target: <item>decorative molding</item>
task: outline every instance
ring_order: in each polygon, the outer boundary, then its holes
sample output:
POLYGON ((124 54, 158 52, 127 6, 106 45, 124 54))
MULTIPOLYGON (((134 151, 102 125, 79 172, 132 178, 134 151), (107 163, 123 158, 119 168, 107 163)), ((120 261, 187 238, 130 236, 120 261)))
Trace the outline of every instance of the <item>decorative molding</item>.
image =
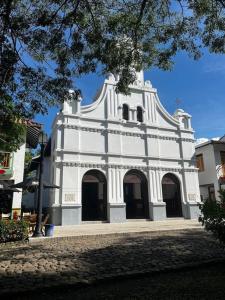
POLYGON ((150 160, 161 161, 174 161, 179 163, 183 161, 184 162, 192 162, 192 159, 186 157, 182 158, 178 157, 153 156, 147 155, 149 156, 144 155, 130 154, 121 153, 105 152, 85 151, 79 150, 81 151, 69 149, 55 149, 55 153, 58 153, 55 155, 59 155, 67 153, 72 154, 77 154, 87 156, 91 155, 89 156, 103 157, 106 159, 114 157, 125 158, 130 158, 141 159, 146 161, 150 160))
POLYGON ((152 138, 166 140, 181 141, 185 142, 189 142, 194 143, 195 141, 195 139, 187 138, 183 138, 170 136, 153 134, 149 133, 143 133, 126 131, 115 129, 102 128, 92 127, 88 127, 80 126, 72 124, 63 123, 64 128, 66 128, 84 131, 91 132, 96 132, 103 133, 107 132, 111 134, 116 134, 126 136, 130 136, 139 137, 143 138, 147 136, 147 137, 152 138))
POLYGON ((194 168, 184 168, 183 170, 186 172, 193 172, 198 173, 198 168, 192 167, 194 168))
POLYGON ((151 138, 166 140, 170 140, 179 141, 180 139, 179 137, 165 136, 161 135, 151 134, 147 133, 147 135, 150 139, 151 138))
POLYGON ((106 130, 108 133, 121 135, 122 133, 122 131, 120 130, 106 129, 106 130))
POLYGON ((154 134, 156 135, 152 134, 147 134, 148 137, 157 139, 168 140, 178 141, 189 142, 194 143, 195 141, 195 139, 187 138, 176 137, 170 136, 158 135, 154 134))
POLYGON ((83 131, 92 132, 99 132, 101 133, 106 131, 106 129, 103 129, 95 127, 85 127, 72 124, 63 123, 62 126, 63 124, 64 128, 79 130, 83 131))
POLYGON ((198 169, 194 168, 187 168, 175 167, 155 166, 133 165, 113 164, 108 163, 104 164, 103 163, 99 163, 85 162, 87 163, 82 162, 56 161, 55 164, 59 166, 62 165, 62 166, 71 167, 91 168, 99 169, 103 169, 105 170, 110 168, 117 169, 135 169, 144 171, 151 170, 158 171, 177 172, 183 172, 181 171, 188 172, 198 172, 198 169))
POLYGON ((196 141, 196 139, 186 138, 181 138, 182 141, 187 142, 195 143, 196 141))
MULTIPOLYGON (((115 119, 109 119, 111 118, 106 119, 102 118, 88 117, 84 115, 80 114, 67 114, 69 113, 61 115, 61 116, 66 117, 73 119, 84 121, 91 121, 99 124, 99 122, 106 125, 107 127, 107 124, 115 124, 119 125, 122 123, 121 120, 115 119)), ((179 124, 176 124, 176 127, 168 127, 157 124, 147 123, 145 125, 146 128, 150 128, 160 130, 173 132, 178 130, 178 127, 180 132, 189 133, 193 134, 194 132, 194 130, 193 129, 189 129, 179 128, 179 124)), ((54 120, 54 124, 56 123, 54 120)), ((61 122, 60 125, 62 124, 61 122)), ((67 123, 62 123, 65 124, 67 123)))
POLYGON ((145 134, 141 133, 133 132, 129 132, 121 131, 121 134, 124 136, 131 136, 144 138, 145 136, 145 134))
POLYGON ((80 126, 67 123, 61 123, 63 124, 59 124, 65 128, 74 129, 75 129, 79 130, 80 128, 80 126))

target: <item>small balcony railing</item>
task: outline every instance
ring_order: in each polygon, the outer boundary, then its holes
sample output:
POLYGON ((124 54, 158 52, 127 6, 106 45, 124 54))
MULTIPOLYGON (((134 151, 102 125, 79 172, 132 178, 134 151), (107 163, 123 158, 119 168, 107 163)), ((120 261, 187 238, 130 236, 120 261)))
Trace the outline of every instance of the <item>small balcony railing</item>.
POLYGON ((0 152, 0 174, 3 175, 11 175, 12 171, 12 155, 13 157, 12 153, 8 152, 0 152))
POLYGON ((11 153, 7 152, 3 153, 0 153, 0 166, 6 169, 9 168, 10 168, 11 157, 11 153))

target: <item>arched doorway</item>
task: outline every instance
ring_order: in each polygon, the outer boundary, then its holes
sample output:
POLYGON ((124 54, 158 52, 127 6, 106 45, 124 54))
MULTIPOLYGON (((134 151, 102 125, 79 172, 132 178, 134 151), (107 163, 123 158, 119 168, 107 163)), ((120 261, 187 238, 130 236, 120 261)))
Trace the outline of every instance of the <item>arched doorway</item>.
POLYGON ((145 175, 141 172, 137 170, 129 170, 124 177, 124 181, 123 185, 124 191, 124 201, 126 204, 126 218, 129 219, 145 219, 149 218, 148 195, 147 181, 145 175))
POLYGON ((180 190, 180 184, 178 178, 174 175, 170 173, 169 173, 165 175, 164 175, 162 180, 162 184, 163 200, 166 204, 166 211, 167 217, 182 217, 181 197, 180 190))
POLYGON ((82 180, 82 221, 90 221, 107 220, 107 184, 105 176, 103 173, 97 170, 91 170, 86 172, 82 180))

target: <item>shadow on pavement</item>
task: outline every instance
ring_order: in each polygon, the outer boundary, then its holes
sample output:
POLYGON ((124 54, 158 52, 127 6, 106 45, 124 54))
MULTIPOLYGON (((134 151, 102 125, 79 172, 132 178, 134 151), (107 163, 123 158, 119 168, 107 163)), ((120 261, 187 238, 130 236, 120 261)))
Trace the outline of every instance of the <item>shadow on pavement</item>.
MULTIPOLYGON (((2 247, 0 257, 0 294, 10 294, 14 293, 19 297, 18 292, 33 290, 42 290, 54 287, 54 289, 72 285, 75 288, 99 282, 106 281, 113 278, 116 279, 146 274, 154 274, 173 269, 186 267, 190 265, 195 265, 206 262, 225 259, 225 251, 212 236, 200 230, 183 230, 157 233, 127 234, 80 237, 64 239, 43 241, 41 244, 29 244, 20 246, 18 249, 10 249, 10 247, 2 247)), ((34 292, 32 299, 38 297, 34 292)))

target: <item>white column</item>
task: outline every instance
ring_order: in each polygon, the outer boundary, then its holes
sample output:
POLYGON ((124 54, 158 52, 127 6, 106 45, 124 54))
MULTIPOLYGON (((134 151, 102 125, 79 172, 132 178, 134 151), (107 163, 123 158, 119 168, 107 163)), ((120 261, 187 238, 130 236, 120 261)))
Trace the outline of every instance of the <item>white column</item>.
POLYGON ((75 177, 76 181, 75 186, 75 203, 77 204, 81 204, 82 198, 81 200, 82 196, 81 197, 82 189, 82 176, 80 175, 81 171, 80 173, 80 167, 78 166, 75 173, 76 173, 75 177))
POLYGON ((150 99, 150 95, 149 93, 145 93, 144 96, 144 106, 146 114, 145 115, 145 121, 147 122, 149 119, 149 111, 150 99))
MULTIPOLYGON (((61 186, 61 172, 62 170, 60 166, 54 166, 54 171, 53 169, 54 175, 54 179, 53 184, 55 184, 59 186, 61 186)), ((52 194, 52 204, 58 206, 61 202, 60 195, 61 197, 61 189, 54 189, 53 193, 52 194)))
POLYGON ((108 185, 107 191, 108 195, 108 201, 109 203, 113 203, 114 201, 114 193, 113 178, 113 170, 112 168, 108 168, 108 183, 107 181, 108 185))
POLYGON ((163 201, 162 190, 161 176, 160 171, 156 171, 156 175, 157 189, 157 202, 161 202, 163 201))
POLYGON ((117 193, 117 203, 124 203, 123 190, 123 181, 122 170, 119 168, 117 168, 116 171, 117 187, 116 189, 117 193))
POLYGON ((157 188, 156 184, 155 171, 153 170, 149 170, 148 174, 149 174, 148 186, 149 198, 149 202, 157 202, 157 188))
POLYGON ((109 168, 108 171, 108 202, 111 203, 122 203, 124 202, 123 197, 123 181, 122 170, 118 168, 109 168))
POLYGON ((153 170, 149 170, 148 176, 149 176, 148 184, 149 186, 149 202, 157 203, 158 202, 162 202, 163 200, 162 191, 161 176, 160 171, 153 170))
POLYGON ((107 118, 109 119, 113 117, 114 107, 113 99, 112 98, 112 94, 113 90, 112 89, 108 89, 107 94, 107 100, 106 98, 107 104, 107 118))
POLYGON ((191 118, 189 116, 187 122, 188 120, 188 129, 191 129, 191 118))
POLYGON ((122 119, 122 107, 120 94, 117 94, 118 106, 117 112, 118 112, 119 119, 122 119))
POLYGON ((132 111, 128 105, 128 109, 129 119, 131 122, 133 117, 132 115, 132 111))

